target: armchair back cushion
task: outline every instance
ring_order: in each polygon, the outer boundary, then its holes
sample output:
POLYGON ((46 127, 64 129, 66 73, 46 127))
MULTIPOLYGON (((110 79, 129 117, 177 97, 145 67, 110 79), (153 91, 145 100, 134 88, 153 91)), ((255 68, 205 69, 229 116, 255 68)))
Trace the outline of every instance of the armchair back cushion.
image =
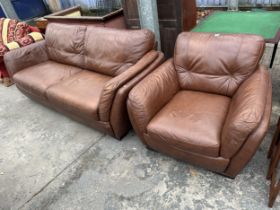
POLYGON ((90 25, 86 26, 67 25, 54 23, 48 25, 46 36, 46 44, 49 57, 53 60, 61 63, 73 65, 110 76, 117 76, 133 65, 155 46, 155 41, 154 34, 148 30, 135 30, 131 31, 125 30, 119 30, 107 28, 91 26, 90 25))
POLYGON ((180 85, 182 89, 202 91, 231 97, 235 92, 241 83, 251 75, 255 71, 262 56, 265 44, 263 38, 258 36, 236 35, 227 35, 187 32, 186 32, 180 34, 176 43, 174 57, 174 63, 177 73, 180 85))

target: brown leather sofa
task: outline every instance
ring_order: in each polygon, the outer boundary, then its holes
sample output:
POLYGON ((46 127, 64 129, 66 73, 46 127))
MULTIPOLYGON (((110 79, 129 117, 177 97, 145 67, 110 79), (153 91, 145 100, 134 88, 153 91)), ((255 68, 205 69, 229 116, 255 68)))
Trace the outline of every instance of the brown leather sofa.
POLYGON ((128 100, 128 111, 133 126, 136 132, 147 147, 167 154, 174 157, 206 168, 233 178, 241 171, 253 156, 267 131, 270 119, 272 90, 269 72, 264 66, 259 65, 265 46, 264 41, 261 37, 252 35, 229 35, 190 33, 184 32, 178 36, 175 48, 174 58, 167 61, 150 74, 131 90, 128 100))
POLYGON ((155 42, 154 34, 150 31, 146 30, 137 30, 133 31, 113 29, 81 25, 71 25, 52 23, 48 25, 45 40, 27 47, 9 52, 5 56, 5 62, 9 72, 20 91, 29 97, 67 115, 96 129, 111 135, 119 140, 128 132, 130 125, 126 107, 126 99, 131 88, 163 62, 164 57, 162 53, 154 50, 155 42))

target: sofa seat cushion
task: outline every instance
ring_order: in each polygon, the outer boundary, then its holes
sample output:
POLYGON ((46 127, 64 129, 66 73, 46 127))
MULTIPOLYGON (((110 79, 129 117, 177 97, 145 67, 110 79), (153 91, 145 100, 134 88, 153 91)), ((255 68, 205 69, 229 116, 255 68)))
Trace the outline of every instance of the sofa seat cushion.
POLYGON ((98 114, 98 110, 99 102, 102 92, 105 83, 111 79, 111 77, 97 73, 85 70, 84 70, 58 84, 51 87, 47 91, 47 95, 49 102, 70 112, 75 113, 84 117, 88 119, 92 119, 99 120, 98 114))
POLYGON ((23 69, 25 70, 20 71, 13 76, 13 78, 16 84, 27 91, 36 96, 45 98, 46 96, 46 90, 51 86, 69 77, 74 74, 78 73, 82 69, 72 66, 66 65, 51 61, 47 61, 42 63, 23 69))
POLYGON ((164 141, 169 144, 182 150, 212 157, 218 157, 220 148, 221 141, 220 138, 223 126, 229 107, 230 101, 229 97, 193 91, 179 91, 163 108, 162 110, 158 112, 148 125, 147 130, 149 136, 153 139, 164 141))

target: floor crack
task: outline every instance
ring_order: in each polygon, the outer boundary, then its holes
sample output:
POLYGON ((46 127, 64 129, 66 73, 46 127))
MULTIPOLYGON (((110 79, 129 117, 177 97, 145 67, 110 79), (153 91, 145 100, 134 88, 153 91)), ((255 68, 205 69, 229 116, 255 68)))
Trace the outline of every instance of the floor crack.
POLYGON ((65 171, 71 166, 75 163, 84 155, 92 148, 103 139, 106 135, 107 134, 104 134, 99 137, 99 138, 80 154, 71 162, 65 166, 62 170, 49 181, 38 191, 33 194, 28 200, 21 205, 18 209, 21 209, 27 204, 35 197, 42 192, 46 188, 54 181, 65 171))

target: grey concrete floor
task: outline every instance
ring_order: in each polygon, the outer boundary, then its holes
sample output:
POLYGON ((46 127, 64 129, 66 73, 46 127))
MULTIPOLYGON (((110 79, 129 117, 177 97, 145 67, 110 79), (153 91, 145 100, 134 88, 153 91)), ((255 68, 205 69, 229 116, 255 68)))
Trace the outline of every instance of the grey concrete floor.
MULTIPOLYGON (((265 178, 268 165, 266 154, 270 143, 277 118, 280 114, 280 52, 272 71, 273 85, 273 112, 270 129, 257 153, 249 164, 235 180, 229 179, 211 172, 146 149, 132 131, 120 142, 65 117, 32 101, 21 94, 14 86, 9 88, 0 86, 0 202, 0 210, 17 209, 49 209, 58 210, 62 209, 125 210, 138 210, 203 209, 215 209, 262 210, 267 209, 269 183, 265 178)), ((267 48, 263 63, 268 64, 271 48, 267 48)), ((280 209, 280 198, 275 202, 274 209, 280 209)))

